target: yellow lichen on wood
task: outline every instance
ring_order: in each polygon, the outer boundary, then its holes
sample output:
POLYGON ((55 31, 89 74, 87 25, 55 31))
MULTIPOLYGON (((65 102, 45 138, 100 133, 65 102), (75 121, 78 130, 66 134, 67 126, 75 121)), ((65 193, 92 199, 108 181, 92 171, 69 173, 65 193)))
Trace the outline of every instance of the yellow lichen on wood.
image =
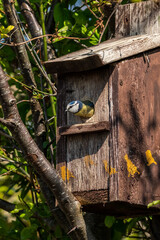
POLYGON ((132 176, 133 178, 136 173, 140 174, 140 173, 137 168, 128 157, 127 153, 124 157, 125 161, 126 159, 127 164, 127 168, 129 175, 128 173, 128 177, 132 176))
POLYGON ((62 166, 61 169, 61 176, 64 182, 67 178, 67 180, 68 182, 71 177, 74 178, 75 176, 68 170, 69 169, 65 167, 67 166, 62 166))
POLYGON ((108 171, 109 175, 111 175, 116 173, 118 172, 114 169, 116 168, 109 167, 108 164, 107 160, 103 160, 104 166, 107 173, 108 171))
POLYGON ((115 168, 110 167, 109 174, 111 175, 117 173, 117 170, 116 172, 115 168))
POLYGON ((146 153, 147 162, 148 162, 147 166, 151 166, 149 165, 153 164, 157 165, 157 163, 152 156, 152 154, 150 150, 147 150, 146 153))
POLYGON ((92 159, 90 155, 86 155, 84 158, 84 161, 87 167, 89 167, 89 165, 94 165, 94 161, 92 159))

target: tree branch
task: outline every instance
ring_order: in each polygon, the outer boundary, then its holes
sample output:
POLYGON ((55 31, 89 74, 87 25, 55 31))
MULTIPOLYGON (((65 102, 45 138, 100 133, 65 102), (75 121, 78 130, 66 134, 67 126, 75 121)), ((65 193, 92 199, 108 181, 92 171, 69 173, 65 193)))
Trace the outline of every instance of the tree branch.
POLYGON ((10 212, 14 210, 15 206, 15 204, 9 203, 9 202, 2 199, 0 199, 0 208, 8 212, 10 212))
MULTIPOLYGON (((32 114, 33 114, 33 119, 35 131, 36 141, 38 145, 41 150, 43 149, 43 143, 45 139, 45 130, 46 132, 45 126, 43 112, 41 107, 38 101, 30 94, 29 97, 30 97, 32 114)), ((25 47, 25 46, 18 45, 17 47, 16 45, 18 57, 20 58, 21 66, 22 69, 28 68, 27 76, 26 74, 26 70, 23 76, 27 85, 32 86, 36 86, 30 63, 28 57, 25 47)), ((31 34, 35 37, 41 35, 41 28, 38 23, 33 14, 33 12, 31 8, 30 7, 29 1, 23 1, 19 0, 19 4, 22 4, 21 7, 24 12, 23 12, 28 24, 30 28, 31 34)), ((17 44, 23 41, 23 38, 19 30, 16 17, 17 17, 13 4, 12 3, 12 8, 8 1, 9 0, 5 1, 4 0, 5 5, 5 9, 7 13, 9 24, 13 25, 17 29, 13 36, 14 36, 14 42, 17 44)), ((48 197, 49 193, 52 198, 52 204, 54 207, 54 198, 52 192, 47 187, 45 182, 41 181, 40 180, 39 174, 37 171, 37 177, 41 187, 44 196, 45 194, 46 196, 45 192, 46 190, 48 194, 47 197, 48 197)), ((51 82, 48 84, 52 84, 51 82)))
MULTIPOLYGON (((29 96, 31 105, 31 109, 33 114, 33 119, 34 127, 35 131, 36 141, 40 147, 42 147, 45 135, 45 127, 44 123, 43 112, 41 107, 38 101, 33 97, 32 92, 27 94, 29 94, 29 96)), ((24 45, 19 45, 15 47, 15 48, 18 58, 24 80, 27 86, 35 86, 36 88, 36 84, 29 59, 26 49, 24 45)), ((13 32, 12 36, 15 43, 19 43, 23 41, 23 38, 19 29, 19 27, 17 23, 16 14, 13 3, 11 5, 9 0, 3 0, 3 3, 5 11, 8 21, 9 24, 14 26, 16 31, 13 32)))
POLYGON ((22 121, 18 112, 18 111, 15 99, 9 87, 8 82, 4 73, 0 66, 0 100, 2 104, 5 119, 7 125, 8 119, 11 124, 7 126, 11 132, 13 136, 19 145, 25 157, 33 167, 34 169, 40 176, 53 193, 57 200, 60 208, 62 210, 70 224, 71 228, 75 232, 76 236, 75 240, 87 240, 86 228, 84 220, 82 215, 80 203, 77 201, 73 195, 68 189, 64 182, 56 171, 51 165, 40 150, 37 145, 31 137, 28 131, 22 121), (10 105, 10 99, 14 100, 10 105))
MULTIPOLYGON (((22 12, 23 16, 24 16, 26 21, 28 25, 29 30, 33 38, 36 37, 41 36, 42 34, 42 29, 40 25, 39 24, 36 19, 33 11, 30 5, 30 1, 28 0, 18 0, 18 3, 22 12)), ((55 53, 54 51, 48 43, 47 46, 48 59, 50 60, 55 58, 55 53)), ((43 41, 41 38, 41 47, 43 47, 43 41)))

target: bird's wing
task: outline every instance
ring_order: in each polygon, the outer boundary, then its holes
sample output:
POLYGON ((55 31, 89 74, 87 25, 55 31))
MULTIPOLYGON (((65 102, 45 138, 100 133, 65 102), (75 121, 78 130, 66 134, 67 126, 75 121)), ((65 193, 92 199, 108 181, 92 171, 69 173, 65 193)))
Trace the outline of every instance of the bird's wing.
POLYGON ((94 106, 93 102, 89 100, 86 100, 81 102, 85 103, 84 104, 89 106, 93 108, 94 108, 94 106))

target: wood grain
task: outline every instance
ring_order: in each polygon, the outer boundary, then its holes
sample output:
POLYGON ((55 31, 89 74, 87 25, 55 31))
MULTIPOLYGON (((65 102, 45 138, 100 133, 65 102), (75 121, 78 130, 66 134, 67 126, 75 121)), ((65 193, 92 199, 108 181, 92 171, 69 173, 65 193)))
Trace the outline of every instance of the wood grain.
POLYGON ((144 2, 122 5, 119 6, 115 14, 115 33, 113 34, 116 38, 109 40, 104 42, 99 45, 90 47, 90 48, 81 50, 44 63, 48 73, 53 73, 78 72, 100 67, 110 63, 112 63, 152 49, 156 48, 160 46, 160 20, 159 22, 160 14, 160 3, 156 3, 153 1, 148 1, 144 2))
POLYGON ((93 132, 108 131, 110 130, 110 125, 109 121, 102 121, 104 122, 91 123, 81 124, 77 124, 69 126, 65 126, 59 127, 59 134, 62 135, 68 135, 77 134, 93 132))
MULTIPOLYGON (((57 131, 57 168, 69 188, 81 202, 89 208, 90 204, 102 204, 102 210, 103 212, 104 203, 109 202, 105 205, 107 210, 107 204, 117 203, 121 201, 135 205, 142 204, 138 211, 134 205, 135 215, 141 213, 142 205, 146 208, 147 203, 160 198, 160 191, 158 187, 160 172, 160 168, 158 162, 160 158, 160 139, 159 135, 160 125, 160 103, 159 99, 160 93, 160 70, 159 66, 160 52, 160 29, 158 20, 160 8, 157 8, 155 4, 150 2, 143 2, 119 7, 116 17, 117 35, 124 38, 118 39, 112 39, 101 44, 87 49, 72 53, 54 60, 46 62, 45 65, 49 73, 58 72, 58 85, 57 114, 58 118, 57 131), (65 111, 67 104, 75 100, 89 100, 93 102, 95 107, 95 114, 89 119, 83 119, 65 111), (150 151, 154 160, 151 165, 147 164, 146 151, 150 151), (147 52, 146 59, 143 53, 147 52)), ((120 214, 127 213, 127 209, 123 208, 120 214)))
POLYGON ((114 39, 106 41, 102 43, 98 46, 91 47, 87 49, 75 52, 71 54, 66 55, 57 59, 45 62, 44 64, 46 68, 48 73, 53 73, 58 72, 56 73, 76 72, 85 71, 90 69, 94 69, 105 65, 111 63, 121 60, 146 51, 152 49, 156 48, 160 46, 160 34, 155 33, 155 34, 146 35, 142 35, 127 37, 120 39, 114 39))
POLYGON ((57 137, 58 141, 57 150, 58 155, 57 158, 57 168, 61 175, 62 171, 67 178, 64 179, 71 191, 85 191, 103 189, 108 189, 108 180, 110 176, 109 169, 109 108, 108 83, 110 74, 113 70, 114 67, 108 66, 102 69, 97 69, 77 74, 71 73, 64 74, 59 76, 58 103, 57 113, 59 121, 58 120, 57 137), (76 99, 83 100, 90 100, 94 103, 95 111, 94 115, 89 119, 82 119, 79 117, 64 111, 68 103, 76 99))
POLYGON ((155 3, 154 1, 145 1, 147 2, 132 3, 134 4, 119 5, 119 6, 115 14, 115 37, 119 38, 120 37, 132 36, 136 35, 145 34, 149 34, 160 33, 160 24, 159 20, 160 14, 160 5, 155 3))

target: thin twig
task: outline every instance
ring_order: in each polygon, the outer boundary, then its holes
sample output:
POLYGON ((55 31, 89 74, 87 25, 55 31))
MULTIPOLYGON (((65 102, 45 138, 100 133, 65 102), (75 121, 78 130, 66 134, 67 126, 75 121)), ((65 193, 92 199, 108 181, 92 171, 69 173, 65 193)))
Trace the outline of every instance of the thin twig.
POLYGON ((92 14, 95 18, 99 19, 99 18, 92 10, 87 3, 87 0, 85 0, 85 4, 88 9, 92 14))
POLYGON ((122 1, 122 0, 116 4, 112 12, 108 18, 108 19, 104 27, 100 37, 99 39, 99 43, 98 41, 99 45, 101 41, 105 31, 109 23, 111 18, 117 9, 119 5, 122 1))
MULTIPOLYGON (((51 86, 52 90, 52 91, 56 93, 57 91, 56 87, 55 87, 54 83, 52 83, 45 70, 41 63, 41 62, 36 52, 34 50, 34 55, 28 44, 24 44, 26 45, 26 47, 31 54, 35 62, 35 63, 42 74, 47 81, 50 86, 51 86), (36 54, 36 58, 35 56, 36 54)), ((29 40, 29 37, 23 26, 23 25, 16 11, 16 17, 19 24, 19 28, 21 31, 21 35, 22 33, 23 40, 25 40, 24 38, 23 31, 29 40)), ((32 42, 29 43, 32 44, 32 42)))
POLYGON ((14 140, 14 138, 1 130, 0 131, 0 135, 5 136, 7 138, 14 140))
POLYGON ((0 177, 5 176, 11 174, 9 173, 13 171, 17 169, 15 168, 13 169, 9 170, 6 172, 2 174, 0 174, 0 177))
POLYGON ((143 230, 143 226, 141 222, 139 221, 138 220, 138 224, 141 229, 141 230, 146 238, 148 239, 148 236, 145 234, 149 233, 144 229, 143 230))
MULTIPOLYGON (((13 170, 17 169, 17 168, 21 170, 21 171, 24 175, 23 176, 25 175, 27 179, 30 179, 30 177, 28 173, 21 167, 21 165, 25 166, 26 165, 20 162, 18 162, 14 160, 7 158, 9 157, 5 157, 5 158, 0 156, 0 162, 7 162, 7 161, 12 163, 12 164, 16 166, 16 168, 15 169, 11 169, 13 170)), ((16 173, 20 175, 23 175, 21 173, 16 170, 16 173)), ((7 168, 4 169, 9 170, 7 168)), ((4 168, 4 165, 0 163, 2 165, 3 165, 4 168)))
POLYGON ((4 126, 8 126, 13 124, 12 123, 5 119, 1 118, 0 119, 0 123, 4 125, 4 126))
POLYGON ((55 117, 56 116, 52 116, 51 118, 46 121, 48 123, 52 121, 55 117))
MULTIPOLYGON (((25 44, 33 41, 34 40, 39 39, 44 37, 48 37, 46 36, 60 39, 64 39, 77 40, 87 40, 91 38, 95 32, 96 30, 100 25, 99 23, 95 28, 90 36, 88 37, 81 38, 77 37, 71 37, 63 36, 59 36, 56 34, 47 34, 35 37, 25 41, 18 43, 11 42, 9 45, 9 43, 5 43, 0 41, 0 44, 13 47, 25 44)), ((54 42, 54 38, 52 41, 54 42)))
POLYGON ((16 103, 17 105, 23 102, 30 102, 30 100, 21 100, 16 103))
MULTIPOLYGON (((45 124, 47 131, 48 132, 49 132, 49 128, 52 133, 54 136, 54 132, 52 126, 49 125, 48 120, 47 111, 46 104, 44 100, 43 98, 43 108, 44 112, 45 124)), ((50 145, 50 149, 51 163, 53 166, 54 162, 54 154, 53 147, 54 146, 50 145)), ((41 83, 41 89, 43 92, 43 87, 42 76, 40 77, 41 83)), ((47 134, 48 141, 51 142, 51 140, 50 135, 47 134)))
POLYGON ((20 84, 28 91, 30 92, 34 92, 33 91, 41 94, 47 96, 54 96, 57 94, 55 93, 53 94, 47 93, 36 88, 34 86, 34 89, 32 85, 31 87, 21 82, 15 78, 10 76, 7 74, 5 75, 7 76, 20 84))
POLYGON ((8 162, 16 164, 18 166, 28 166, 28 164, 24 164, 24 163, 13 160, 8 158, 2 157, 0 155, 0 162, 8 162))

